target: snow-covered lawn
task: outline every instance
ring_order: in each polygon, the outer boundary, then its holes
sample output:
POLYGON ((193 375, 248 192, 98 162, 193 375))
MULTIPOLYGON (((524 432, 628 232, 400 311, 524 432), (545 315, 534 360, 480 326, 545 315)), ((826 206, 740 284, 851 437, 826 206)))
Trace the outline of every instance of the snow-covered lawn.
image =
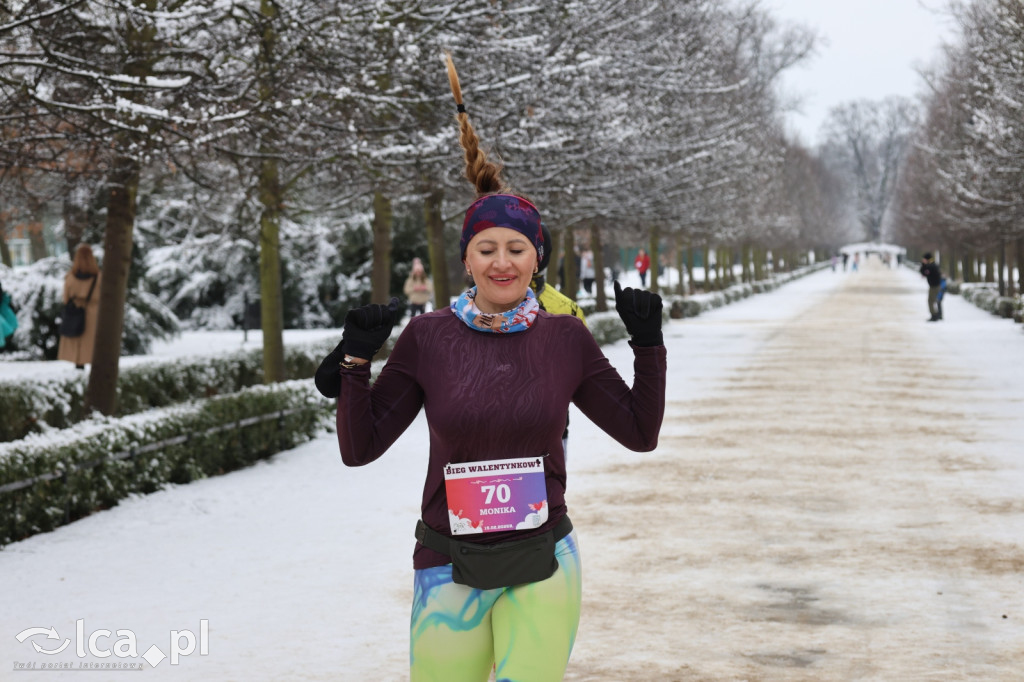
MULTIPOLYGON (((945 322, 926 325, 925 285, 913 272, 866 267, 859 273, 821 272, 667 328, 669 384, 667 417, 658 451, 642 455, 626 452, 576 411, 571 418, 568 505, 580 538, 585 569, 583 617, 567 680, 800 679, 1019 679, 1024 652, 1024 547, 1024 335, 1020 327, 948 296, 945 322)), ((426 421, 421 416, 378 463, 355 470, 342 466, 332 433, 245 470, 125 501, 115 508, 0 549, 0 671, 14 671, 17 665, 135 663, 145 668, 149 680, 406 680, 413 535, 425 466, 426 421), (194 652, 152 666, 140 658, 96 657, 86 640, 99 630, 93 648, 113 651, 133 633, 139 657, 154 646, 167 656, 197 638, 194 652), (57 637, 17 635, 29 629, 54 627, 57 637)), ((238 334, 191 334, 153 353, 162 357, 241 345, 238 334)), ((631 352, 623 341, 604 350, 629 381, 631 352)), ((121 672, 96 672, 89 679, 121 679, 121 672)))

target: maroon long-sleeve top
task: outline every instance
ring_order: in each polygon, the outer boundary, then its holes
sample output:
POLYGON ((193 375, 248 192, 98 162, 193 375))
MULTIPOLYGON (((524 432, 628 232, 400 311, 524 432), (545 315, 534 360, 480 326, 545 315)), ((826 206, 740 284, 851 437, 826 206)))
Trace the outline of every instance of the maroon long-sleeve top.
MULTIPOLYGON (((337 412, 337 431, 342 460, 348 466, 362 466, 379 458, 412 422, 421 408, 425 408, 429 430, 429 460, 422 500, 422 521, 440 533, 451 536, 443 470, 448 463, 543 456, 549 509, 548 521, 538 529, 459 536, 469 542, 492 543, 531 536, 548 530, 565 514, 566 467, 561 441, 569 402, 625 447, 638 452, 655 449, 664 412, 666 376, 666 347, 634 347, 634 386, 628 386, 601 351, 590 332, 576 316, 540 313, 531 329, 501 335, 472 330, 447 308, 412 318, 399 337, 384 368, 371 388, 369 365, 342 370, 337 412)), ((418 569, 447 564, 451 560, 416 543, 413 566, 418 569)))

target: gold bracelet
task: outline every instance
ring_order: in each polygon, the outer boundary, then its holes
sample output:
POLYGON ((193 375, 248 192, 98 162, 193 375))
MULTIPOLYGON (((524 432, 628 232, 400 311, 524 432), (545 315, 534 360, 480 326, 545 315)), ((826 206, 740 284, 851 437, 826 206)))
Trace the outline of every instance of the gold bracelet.
POLYGON ((340 367, 347 369, 353 369, 357 367, 363 363, 355 363, 353 358, 348 355, 344 355, 343 362, 339 363, 340 367))

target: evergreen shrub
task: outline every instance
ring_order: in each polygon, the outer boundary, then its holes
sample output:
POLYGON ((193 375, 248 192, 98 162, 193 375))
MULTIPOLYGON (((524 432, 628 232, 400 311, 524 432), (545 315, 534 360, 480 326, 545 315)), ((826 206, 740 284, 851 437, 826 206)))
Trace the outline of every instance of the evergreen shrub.
MULTIPOLYGON (((148 362, 123 368, 119 371, 117 416, 124 416, 150 409, 230 393, 263 383, 262 349, 252 349, 207 356, 148 362)), ((66 428, 87 418, 82 404, 88 378, 81 373, 48 381, 29 378, 0 382, 0 442, 13 441, 32 433, 39 433, 51 428, 66 428)), ((311 379, 321 360, 335 345, 333 341, 285 347, 285 374, 288 379, 311 379)))
POLYGON ((170 484, 178 484, 238 469, 312 438, 324 426, 334 404, 324 400, 307 379, 253 387, 228 395, 125 417, 89 419, 59 432, 29 436, 16 442, 0 445, 0 545, 55 528, 62 524, 112 506, 128 495, 150 493, 170 484), (44 477, 27 487, 3 491, 7 487, 38 477, 44 477))
POLYGON ((1000 296, 995 299, 994 306, 994 313, 1004 318, 1013 318, 1016 306, 1016 300, 1011 297, 1000 296))

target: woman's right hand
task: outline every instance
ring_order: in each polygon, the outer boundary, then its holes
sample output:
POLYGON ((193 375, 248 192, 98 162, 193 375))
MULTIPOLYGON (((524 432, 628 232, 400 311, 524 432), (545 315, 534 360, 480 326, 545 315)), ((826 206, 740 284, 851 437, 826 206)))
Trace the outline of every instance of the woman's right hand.
POLYGON ((393 297, 388 305, 372 304, 351 309, 346 315, 342 339, 332 352, 325 357, 315 373, 314 382, 319 392, 327 398, 337 398, 340 394, 341 381, 339 371, 339 367, 347 356, 369 361, 383 345, 389 337, 397 318, 398 299, 393 297))
POLYGON ((337 398, 340 394, 341 381, 339 371, 339 366, 345 357, 342 348, 343 341, 337 345, 333 351, 324 358, 316 371, 314 379, 316 387, 321 394, 328 398, 337 398))
POLYGON ((370 361, 389 338, 394 325, 398 318, 397 311, 400 300, 394 296, 388 305, 372 304, 350 309, 346 315, 342 341, 340 347, 344 354, 370 361))

